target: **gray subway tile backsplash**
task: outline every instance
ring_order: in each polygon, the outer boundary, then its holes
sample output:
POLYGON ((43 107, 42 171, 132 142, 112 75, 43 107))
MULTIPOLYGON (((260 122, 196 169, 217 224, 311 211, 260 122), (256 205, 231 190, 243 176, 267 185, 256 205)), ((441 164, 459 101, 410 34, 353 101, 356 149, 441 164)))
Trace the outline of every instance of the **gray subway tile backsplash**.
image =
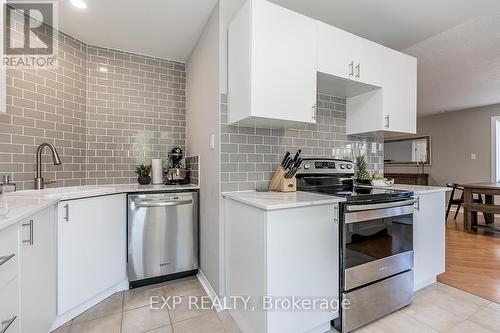
POLYGON ((185 149, 186 141, 185 96, 185 64, 171 61, 88 45, 61 32, 56 32, 58 40, 56 52, 58 59, 58 67, 50 69, 7 69, 7 112, 0 115, 0 174, 10 174, 20 190, 33 188, 35 153, 36 146, 43 142, 53 143, 58 149, 63 165, 52 166, 48 155, 44 153, 44 178, 57 180, 56 186, 70 186, 90 184, 106 184, 131 183, 136 182, 135 165, 139 163, 149 163, 150 159, 160 157, 166 159, 168 151, 175 145, 185 149), (108 72, 100 72, 99 67, 105 66, 108 72))
POLYGON ((341 152, 351 147, 354 153, 362 152, 368 156, 368 168, 370 172, 383 172, 383 153, 378 144, 376 151, 372 154, 371 143, 383 143, 383 138, 376 136, 368 137, 346 136, 346 99, 341 97, 318 94, 317 99, 318 112, 317 124, 306 125, 293 129, 266 129, 251 127, 243 127, 227 125, 228 114, 227 95, 221 94, 221 157, 222 161, 221 174, 221 191, 250 190, 267 186, 282 156, 287 150, 293 153, 300 148, 306 157, 339 157, 334 154, 340 149, 341 152))

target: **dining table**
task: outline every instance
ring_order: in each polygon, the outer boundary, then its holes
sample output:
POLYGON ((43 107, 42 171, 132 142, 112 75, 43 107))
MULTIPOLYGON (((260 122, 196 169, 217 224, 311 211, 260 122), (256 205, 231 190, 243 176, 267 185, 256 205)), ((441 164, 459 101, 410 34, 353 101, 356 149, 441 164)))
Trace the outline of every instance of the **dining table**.
POLYGON ((476 183, 470 183, 461 185, 464 190, 464 229, 470 232, 477 231, 478 229, 482 229, 500 233, 500 228, 495 226, 494 219, 495 214, 500 214, 500 205, 496 205, 494 201, 494 196, 496 195, 500 196, 500 183, 488 182, 480 182, 476 183), (484 224, 478 222, 478 213, 483 213, 485 220, 484 224), (484 195, 484 201, 480 202, 474 202, 473 198, 476 193, 481 199, 484 195))

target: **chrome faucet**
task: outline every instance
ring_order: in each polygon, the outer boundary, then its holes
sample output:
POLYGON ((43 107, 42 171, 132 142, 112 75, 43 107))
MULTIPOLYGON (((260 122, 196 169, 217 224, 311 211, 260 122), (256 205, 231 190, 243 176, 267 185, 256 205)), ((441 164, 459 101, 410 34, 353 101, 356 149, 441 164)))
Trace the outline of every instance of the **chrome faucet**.
POLYGON ((44 188, 44 181, 41 175, 41 156, 42 152, 45 147, 49 147, 50 148, 52 153, 53 163, 55 165, 61 165, 62 163, 59 156, 55 146, 49 143, 42 143, 38 148, 36 154, 36 170, 35 185, 35 189, 39 190, 44 188))

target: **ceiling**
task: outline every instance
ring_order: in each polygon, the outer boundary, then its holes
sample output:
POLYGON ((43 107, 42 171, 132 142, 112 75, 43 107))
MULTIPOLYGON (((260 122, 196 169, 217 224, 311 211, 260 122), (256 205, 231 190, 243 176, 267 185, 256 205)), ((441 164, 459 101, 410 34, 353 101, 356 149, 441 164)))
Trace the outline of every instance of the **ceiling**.
POLYGON ((199 37, 217 1, 216 0, 85 0, 88 8, 80 9, 73 6, 69 0, 59 0, 59 28, 66 33, 90 44, 167 59, 185 62, 199 37))
MULTIPOLYGON (((418 115, 424 115, 491 104, 500 103, 500 24, 500 0, 494 0, 279 0, 270 0, 275 3, 387 46, 415 56, 419 59, 418 80, 418 115)), ((91 44, 185 62, 218 0, 85 0, 88 6, 84 11, 73 7, 68 0, 60 0, 59 26, 65 32, 91 44)), ((228 2, 243 0, 220 0, 228 2)))

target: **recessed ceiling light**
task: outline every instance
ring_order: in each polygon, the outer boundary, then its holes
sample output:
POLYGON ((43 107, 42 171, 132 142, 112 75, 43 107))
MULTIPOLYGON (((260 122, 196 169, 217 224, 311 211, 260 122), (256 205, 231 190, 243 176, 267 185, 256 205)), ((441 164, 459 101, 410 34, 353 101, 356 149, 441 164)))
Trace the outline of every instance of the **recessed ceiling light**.
POLYGON ((106 73, 108 72, 108 68, 103 66, 99 66, 98 69, 99 72, 106 73))
POLYGON ((82 0, 70 0, 72 4, 76 7, 80 9, 84 9, 87 8, 87 4, 82 0))

